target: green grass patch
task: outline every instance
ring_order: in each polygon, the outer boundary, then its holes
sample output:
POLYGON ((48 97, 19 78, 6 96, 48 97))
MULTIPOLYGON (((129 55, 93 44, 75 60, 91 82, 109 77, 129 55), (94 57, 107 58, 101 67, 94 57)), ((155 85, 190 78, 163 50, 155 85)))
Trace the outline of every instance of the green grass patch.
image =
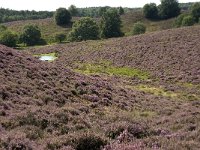
POLYGON ((138 85, 140 86, 136 86, 135 88, 141 91, 142 91, 153 94, 153 95, 160 96, 169 97, 173 98, 178 96, 178 94, 174 92, 170 91, 168 91, 160 87, 153 87, 146 85, 138 85))
POLYGON ((161 87, 155 87, 148 85, 139 85, 135 86, 125 86, 128 88, 136 90, 143 91, 147 93, 154 94, 152 95, 167 97, 174 98, 178 98, 180 99, 189 101, 200 100, 200 96, 196 95, 197 94, 192 94, 181 92, 177 92, 169 91, 161 87))
POLYGON ((149 74, 147 72, 132 68, 128 67, 120 67, 112 66, 109 62, 105 62, 101 64, 91 64, 87 63, 83 64, 78 64, 78 68, 74 70, 80 73, 87 74, 87 75, 96 74, 106 74, 112 76, 114 75, 115 76, 133 77, 136 77, 140 79, 145 80, 149 78, 149 74))

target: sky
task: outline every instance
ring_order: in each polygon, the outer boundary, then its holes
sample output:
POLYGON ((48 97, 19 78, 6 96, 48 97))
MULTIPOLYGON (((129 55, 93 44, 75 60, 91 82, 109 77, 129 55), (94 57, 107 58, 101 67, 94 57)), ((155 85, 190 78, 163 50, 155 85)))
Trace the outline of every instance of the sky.
MULTIPOLYGON (((38 11, 39 10, 44 10, 55 11, 57 8, 62 7, 68 8, 69 6, 73 4, 74 5, 77 7, 85 7, 102 6, 106 6, 119 7, 119 6, 132 8, 137 7, 142 7, 147 3, 153 2, 157 4, 161 3, 160 2, 160 0, 0 0, 0 7, 12 9, 17 10, 34 10, 38 11)), ((200 0, 179 0, 180 3, 193 2, 195 2, 200 1, 200 0)))

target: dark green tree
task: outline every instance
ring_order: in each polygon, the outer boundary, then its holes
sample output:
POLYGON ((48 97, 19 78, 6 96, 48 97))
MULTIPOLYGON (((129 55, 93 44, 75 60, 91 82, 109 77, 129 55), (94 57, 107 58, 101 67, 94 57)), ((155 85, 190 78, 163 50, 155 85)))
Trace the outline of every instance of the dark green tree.
POLYGON ((194 4, 191 8, 191 13, 192 15, 195 20, 195 22, 198 22, 200 17, 200 2, 198 2, 194 4))
POLYGON ((109 9, 108 11, 104 13, 102 17, 100 26, 101 30, 101 37, 103 38, 120 37, 124 35, 121 30, 122 25, 120 24, 122 24, 119 13, 118 12, 116 9, 109 9))
POLYGON ((22 34, 20 36, 20 41, 24 43, 29 46, 35 45, 40 43, 41 41, 41 33, 39 28, 37 27, 39 26, 33 25, 27 25, 25 26, 24 26, 22 34))
POLYGON ((6 30, 0 33, 0 44, 1 44, 11 47, 15 47, 17 42, 18 38, 17 34, 13 33, 12 31, 6 30))
POLYGON ((71 22, 71 18, 72 18, 70 13, 67 9, 63 8, 60 8, 56 10, 55 17, 55 21, 57 25, 61 25, 60 26, 69 24, 71 22))
POLYGON ((108 6, 104 6, 106 7, 100 7, 99 10, 99 16, 103 16, 104 12, 105 14, 106 12, 110 7, 108 6))
POLYGON ((132 34, 135 35, 142 34, 146 32, 146 28, 144 24, 140 22, 138 22, 134 24, 132 34))
POLYGON ((146 18, 151 19, 157 19, 158 17, 158 11, 157 7, 155 3, 151 3, 149 4, 145 4, 143 8, 143 13, 146 18))
POLYGON ((68 38, 70 41, 74 41, 91 40, 95 40, 99 38, 99 28, 96 22, 92 19, 88 17, 84 17, 86 18, 83 18, 77 21, 73 24, 72 30, 69 34, 68 38))
POLYGON ((71 16, 77 16, 78 14, 78 10, 75 5, 71 5, 68 9, 69 13, 70 11, 71 16))
POLYGON ((120 6, 118 9, 120 15, 123 15, 125 13, 124 9, 120 6))
POLYGON ((179 6, 179 4, 177 0, 161 0, 161 3, 158 7, 159 13, 159 17, 162 19, 166 19, 178 16, 180 14, 180 10, 181 10, 179 6))

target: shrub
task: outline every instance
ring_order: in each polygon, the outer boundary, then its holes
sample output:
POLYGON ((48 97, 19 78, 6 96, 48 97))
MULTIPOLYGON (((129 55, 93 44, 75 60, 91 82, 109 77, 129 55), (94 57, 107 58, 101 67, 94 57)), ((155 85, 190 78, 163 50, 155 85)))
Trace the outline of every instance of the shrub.
POLYGON ((142 34, 146 32, 146 28, 144 24, 140 22, 136 22, 138 23, 135 23, 133 27, 133 31, 132 34, 135 35, 142 34))
POLYGON ((194 20, 192 16, 185 16, 182 21, 182 26, 190 26, 194 25, 194 20))
POLYGON ((143 13, 146 18, 151 19, 157 19, 158 15, 158 11, 157 7, 155 3, 152 3, 144 5, 143 9, 143 13))
POLYGON ((104 146, 106 143, 104 140, 99 137, 92 135, 84 135, 78 139, 77 142, 76 146, 76 150, 100 150, 101 146, 104 146))
POLYGON ((84 17, 86 18, 83 18, 78 21, 76 21, 73 25, 72 30, 69 34, 68 38, 70 41, 74 41, 91 40, 95 40, 99 38, 99 28, 96 22, 92 19, 88 17, 84 17))
POLYGON ((65 40, 66 36, 65 34, 59 33, 60 34, 56 34, 55 37, 55 41, 60 43, 65 40))
POLYGON ((3 25, 0 25, 0 32, 2 32, 8 29, 7 28, 7 27, 3 25))
POLYGON ((200 17, 200 2, 198 2, 194 4, 191 9, 191 13, 192 15, 195 20, 195 22, 196 22, 200 21, 199 19, 200 17))
POLYGON ((24 43, 29 46, 35 45, 40 43, 41 41, 41 33, 39 28, 37 27, 39 26, 33 25, 27 25, 25 26, 24 26, 22 34, 20 36, 20 41, 24 43))
POLYGON ((14 33, 8 30, 6 30, 1 33, 0 34, 0 43, 7 46, 11 47, 15 47, 17 42, 18 38, 17 34, 14 33))
POLYGON ((61 25, 60 26, 69 24, 71 22, 71 18, 72 18, 70 13, 67 9, 63 8, 60 8, 56 10, 55 17, 55 21, 57 25, 61 25))
POLYGON ((187 15, 186 14, 182 14, 178 16, 175 21, 175 27, 181 27, 182 25, 183 18, 187 15))
POLYGON ((163 19, 166 19, 178 16, 180 14, 180 10, 181 10, 179 6, 179 4, 177 0, 161 0, 161 3, 158 7, 159 13, 159 17, 163 19))
POLYGON ((101 21, 101 26, 100 24, 101 30, 101 37, 106 38, 116 37, 120 37, 124 35, 121 30, 121 22, 122 24, 120 17, 120 16, 117 10, 115 9, 111 9, 109 10, 103 14, 101 21))

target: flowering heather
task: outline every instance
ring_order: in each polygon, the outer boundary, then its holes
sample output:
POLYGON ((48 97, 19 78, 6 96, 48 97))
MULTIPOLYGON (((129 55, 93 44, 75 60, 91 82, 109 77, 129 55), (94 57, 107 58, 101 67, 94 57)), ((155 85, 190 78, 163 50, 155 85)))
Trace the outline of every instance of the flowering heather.
POLYGON ((72 43, 34 48, 29 49, 26 51, 19 51, 0 45, 0 149, 7 150, 13 149, 22 150, 29 149, 36 150, 54 150, 58 149, 65 150, 127 150, 160 149, 200 149, 200 90, 200 61, 200 53, 199 49, 200 45, 200 26, 170 30, 140 36, 120 38, 101 41, 91 41, 76 43, 72 43), (47 62, 41 61, 32 55, 50 53, 55 52, 59 58, 52 62, 47 62), (86 73, 88 64, 93 67, 92 74, 86 73), (131 68, 137 73, 124 73, 131 68), (139 78, 143 74, 148 75, 148 78, 139 78), (87 64, 85 69, 83 64, 87 64))

